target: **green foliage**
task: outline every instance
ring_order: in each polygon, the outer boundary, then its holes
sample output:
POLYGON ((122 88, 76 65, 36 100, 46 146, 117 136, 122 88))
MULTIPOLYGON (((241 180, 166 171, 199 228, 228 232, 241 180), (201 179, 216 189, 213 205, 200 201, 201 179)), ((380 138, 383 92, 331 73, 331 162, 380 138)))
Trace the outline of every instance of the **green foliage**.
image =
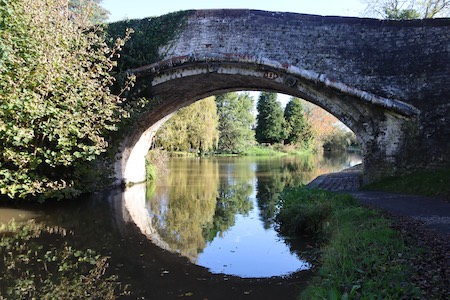
POLYGON ((134 30, 133 39, 128 42, 123 48, 121 52, 121 58, 118 63, 119 70, 124 71, 157 62, 161 60, 159 53, 160 47, 172 40, 183 27, 187 18, 193 11, 181 11, 168 14, 158 17, 152 17, 139 20, 127 20, 108 24, 106 31, 111 42, 112 43, 123 35, 128 27, 134 30))
POLYGON ((255 129, 256 140, 260 143, 269 143, 267 144, 279 143, 283 141, 285 137, 284 122, 283 110, 282 110, 281 105, 277 100, 277 94, 270 92, 261 92, 258 100, 257 107, 258 112, 257 119, 257 125, 255 129))
POLYGON ((386 19, 395 20, 403 20, 416 19, 421 18, 419 14, 416 10, 412 9, 401 9, 401 10, 393 8, 385 7, 384 10, 385 17, 386 19))
POLYGON ((253 99, 248 93, 240 94, 233 92, 220 95, 216 97, 216 102, 219 119, 219 132, 218 151, 221 153, 241 153, 250 147, 254 140, 254 131, 250 128, 254 123, 254 118, 251 112, 253 107, 253 99))
POLYGON ((152 149, 147 153, 146 158, 146 180, 149 181, 155 181, 159 175, 165 174, 167 171, 167 164, 168 156, 166 151, 158 149, 152 149))
POLYGON ((407 258, 414 255, 414 249, 407 247, 399 233, 390 228, 390 222, 375 211, 359 206, 353 198, 347 195, 302 188, 284 190, 281 199, 281 208, 277 218, 282 230, 290 232, 303 232, 318 233, 325 245, 321 249, 320 265, 317 273, 312 283, 301 295, 301 299, 419 299, 420 291, 407 279, 413 274, 407 258))
POLYGON ((257 145, 249 148, 241 154, 247 156, 278 156, 284 155, 288 154, 274 149, 270 146, 261 146, 257 145))
POLYGON ((311 143, 313 139, 313 134, 310 126, 307 121, 301 102, 299 98, 292 97, 286 106, 284 112, 284 116, 286 124, 287 137, 285 141, 286 144, 296 144, 302 146, 302 148, 308 148, 311 143))
POLYGON ((97 24, 103 23, 107 21, 109 14, 109 12, 101 6, 102 0, 69 0, 69 9, 77 15, 85 15, 89 21, 92 25, 97 24), (84 12, 90 12, 87 14, 84 12))
POLYGON ((110 276, 104 275, 108 268, 108 257, 101 256, 91 249, 81 249, 75 248, 64 239, 71 233, 60 227, 48 227, 31 221, 25 224, 18 224, 14 222, 0 226, 0 267, 0 299, 115 299, 123 292, 116 276, 110 276), (44 241, 48 241, 46 245, 44 241))
POLYGON ((345 152, 349 147, 353 147, 357 148, 359 144, 358 143, 356 137, 354 133, 350 131, 345 131, 338 128, 334 128, 331 132, 324 136, 323 141, 323 147, 325 151, 338 152, 345 152))
POLYGON ((156 145, 163 148, 168 151, 183 151, 188 152, 192 151, 201 154, 211 151, 216 147, 219 133, 217 129, 218 123, 217 108, 213 97, 208 97, 180 110, 169 119, 157 132, 155 140, 156 145))
POLYGON ((381 190, 391 192, 413 194, 442 197, 450 199, 450 169, 443 169, 431 171, 422 171, 407 175, 398 177, 392 177, 386 178, 372 184, 364 186, 363 188, 369 190, 381 190))
POLYGON ((79 194, 87 186, 85 181, 86 175, 79 170, 89 170, 85 164, 93 160, 107 148, 106 136, 108 131, 114 131, 122 113, 118 105, 120 101, 119 97, 111 95, 109 88, 114 80, 108 72, 116 65, 111 56, 116 52, 107 46, 100 35, 101 28, 91 28, 89 11, 74 11, 69 8, 67 0, 2 0, 0 10, 0 193, 11 198, 26 198, 37 195, 41 199, 49 197, 66 198, 79 194))

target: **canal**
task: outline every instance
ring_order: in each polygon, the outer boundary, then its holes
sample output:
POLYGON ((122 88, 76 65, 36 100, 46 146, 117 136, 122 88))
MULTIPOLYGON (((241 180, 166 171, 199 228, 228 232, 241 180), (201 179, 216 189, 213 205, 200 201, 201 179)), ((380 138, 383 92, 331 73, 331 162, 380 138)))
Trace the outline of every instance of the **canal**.
POLYGON ((42 207, 19 208, 9 207, 0 208, 0 222, 6 222, 12 218, 22 221, 32 218, 49 226, 57 226, 71 233, 68 237, 75 246, 85 249, 91 249, 109 258, 109 273, 117 275, 120 282, 128 286, 130 299, 231 299, 294 299, 310 277, 312 268, 315 263, 311 257, 311 249, 314 237, 288 237, 278 233, 275 220, 278 198, 284 188, 308 183, 320 174, 338 171, 361 162, 359 155, 343 154, 335 156, 303 157, 299 156, 263 157, 173 158, 168 161, 168 171, 156 181, 133 186, 124 191, 118 190, 95 194, 68 202, 48 204, 42 207))

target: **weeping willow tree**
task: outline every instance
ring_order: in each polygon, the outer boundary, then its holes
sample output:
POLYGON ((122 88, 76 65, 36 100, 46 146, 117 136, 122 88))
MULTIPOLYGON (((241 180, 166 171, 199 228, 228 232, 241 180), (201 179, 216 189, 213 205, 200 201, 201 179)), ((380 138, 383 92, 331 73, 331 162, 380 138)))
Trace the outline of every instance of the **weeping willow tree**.
POLYGON ((217 147, 219 135, 218 126, 218 115, 214 97, 208 97, 178 111, 171 119, 167 121, 157 133, 155 141, 156 145, 163 148, 168 151, 177 151, 202 153, 206 153, 211 151, 217 147))

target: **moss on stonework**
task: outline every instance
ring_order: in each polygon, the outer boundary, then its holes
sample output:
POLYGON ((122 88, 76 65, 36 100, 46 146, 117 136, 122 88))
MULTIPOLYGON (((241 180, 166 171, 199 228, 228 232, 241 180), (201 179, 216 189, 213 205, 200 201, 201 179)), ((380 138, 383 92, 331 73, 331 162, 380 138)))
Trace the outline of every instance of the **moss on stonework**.
POLYGON ((121 52, 121 57, 118 62, 119 71, 135 68, 154 63, 160 60, 159 48, 166 45, 175 38, 178 33, 183 29, 188 17, 193 11, 182 11, 168 14, 158 17, 152 17, 141 19, 126 20, 109 24, 106 29, 108 36, 108 40, 112 43, 118 38, 123 37, 127 28, 132 28, 134 31, 130 40, 126 43, 121 52))

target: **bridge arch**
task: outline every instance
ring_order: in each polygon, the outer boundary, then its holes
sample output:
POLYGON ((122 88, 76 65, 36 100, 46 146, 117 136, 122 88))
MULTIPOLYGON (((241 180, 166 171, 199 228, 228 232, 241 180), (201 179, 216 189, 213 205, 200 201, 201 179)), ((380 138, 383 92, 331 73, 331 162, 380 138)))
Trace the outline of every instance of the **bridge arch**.
POLYGON ((167 98, 159 106, 140 119, 139 125, 127 141, 127 148, 131 150, 128 155, 123 154, 119 169, 125 182, 138 182, 145 179, 145 156, 150 147, 153 136, 161 125, 177 110, 203 98, 225 92, 249 90, 265 90, 282 93, 301 98, 319 106, 335 116, 355 133, 362 146, 366 165, 371 156, 366 153, 375 154, 372 143, 374 136, 378 136, 377 149, 383 143, 384 148, 376 150, 387 159, 394 153, 390 150, 398 140, 397 136, 401 134, 402 126, 417 115, 418 110, 412 106, 402 102, 384 98, 350 87, 342 83, 330 80, 326 76, 278 62, 244 55, 228 56, 215 55, 206 57, 185 56, 177 57, 154 64, 130 70, 139 80, 150 81, 150 88, 140 94, 167 98))
MULTIPOLYGON (((145 179, 144 160, 152 137, 161 124, 179 109, 205 97, 224 92, 240 90, 267 90, 299 97, 320 106, 338 118, 356 134, 364 150, 364 179, 369 182, 383 176, 398 174, 425 167, 450 165, 450 141, 444 138, 450 136, 450 114, 448 77, 450 72, 450 20, 385 21, 372 19, 329 17, 247 10, 203 10, 188 12, 171 40, 163 42, 157 49, 158 59, 142 59, 130 64, 128 72, 136 75, 138 84, 131 94, 131 98, 145 97, 154 99, 152 111, 141 115, 123 142, 115 166, 116 177, 119 181, 136 182, 145 179)), ((149 20, 134 21, 141 37, 154 34, 145 27, 149 20)), ((147 49, 138 43, 128 54, 144 57, 147 49)))

